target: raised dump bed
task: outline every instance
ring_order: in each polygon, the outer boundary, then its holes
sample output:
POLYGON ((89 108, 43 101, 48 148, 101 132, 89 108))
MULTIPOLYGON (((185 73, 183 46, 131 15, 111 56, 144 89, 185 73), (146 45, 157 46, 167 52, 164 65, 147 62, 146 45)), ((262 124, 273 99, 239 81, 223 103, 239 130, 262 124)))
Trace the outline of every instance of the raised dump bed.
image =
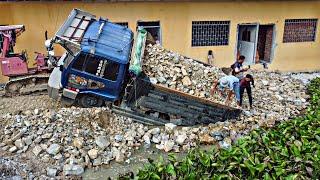
POLYGON ((202 124, 215 123, 219 121, 225 121, 225 120, 237 118, 242 111, 239 109, 219 104, 209 100, 201 98, 185 93, 165 87, 161 85, 153 84, 146 78, 143 79, 137 78, 128 86, 125 98, 126 110, 130 107, 132 114, 141 115, 152 119, 151 123, 156 124, 163 124, 171 122, 180 125, 189 125, 202 124))

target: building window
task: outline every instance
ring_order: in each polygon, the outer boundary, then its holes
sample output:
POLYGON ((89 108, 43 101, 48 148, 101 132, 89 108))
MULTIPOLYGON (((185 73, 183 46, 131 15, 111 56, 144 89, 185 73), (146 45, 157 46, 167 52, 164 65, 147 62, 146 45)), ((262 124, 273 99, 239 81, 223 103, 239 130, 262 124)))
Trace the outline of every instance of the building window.
POLYGON ((155 42, 159 44, 163 43, 162 42, 161 37, 161 30, 160 21, 138 21, 137 24, 137 28, 141 27, 145 29, 152 37, 155 42))
POLYGON ((317 22, 318 19, 286 19, 285 21, 284 32, 283 41, 284 43, 295 42, 306 42, 315 41, 316 34, 317 22))
POLYGON ((192 24, 192 46, 217 46, 228 45, 229 41, 229 39, 230 21, 193 21, 192 24))
POLYGON ((125 27, 128 28, 128 22, 116 22, 114 23, 125 27))

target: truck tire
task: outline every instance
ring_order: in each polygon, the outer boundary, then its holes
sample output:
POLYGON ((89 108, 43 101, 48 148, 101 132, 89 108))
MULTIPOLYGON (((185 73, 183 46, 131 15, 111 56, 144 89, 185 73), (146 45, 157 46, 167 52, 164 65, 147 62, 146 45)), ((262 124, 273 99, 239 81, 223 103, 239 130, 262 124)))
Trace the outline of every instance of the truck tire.
POLYGON ((82 95, 79 100, 79 105, 85 108, 97 107, 101 107, 103 104, 103 100, 102 100, 99 98, 95 96, 89 95, 82 95))

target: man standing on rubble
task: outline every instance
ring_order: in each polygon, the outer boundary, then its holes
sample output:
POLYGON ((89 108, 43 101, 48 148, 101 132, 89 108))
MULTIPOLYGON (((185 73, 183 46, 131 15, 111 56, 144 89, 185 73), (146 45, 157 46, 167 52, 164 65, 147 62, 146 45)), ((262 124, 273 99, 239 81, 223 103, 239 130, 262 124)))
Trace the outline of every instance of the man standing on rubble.
POLYGON ((251 110, 252 108, 252 104, 253 104, 252 100, 252 96, 251 85, 254 87, 255 87, 254 84, 254 80, 252 75, 248 74, 240 81, 240 106, 242 106, 244 90, 246 90, 248 95, 250 107, 251 110))
POLYGON ((242 74, 250 68, 250 66, 246 67, 243 67, 243 63, 245 59, 245 56, 241 55, 235 63, 231 65, 232 71, 232 75, 236 76, 239 80, 243 79, 244 75, 242 74))
POLYGON ((224 92, 227 91, 227 97, 225 102, 226 106, 230 104, 231 96, 234 94, 236 98, 238 107, 240 104, 240 92, 239 79, 233 75, 229 75, 231 74, 225 72, 227 75, 221 78, 217 81, 215 81, 210 93, 213 95, 217 90, 219 91, 222 96, 223 91, 224 92))

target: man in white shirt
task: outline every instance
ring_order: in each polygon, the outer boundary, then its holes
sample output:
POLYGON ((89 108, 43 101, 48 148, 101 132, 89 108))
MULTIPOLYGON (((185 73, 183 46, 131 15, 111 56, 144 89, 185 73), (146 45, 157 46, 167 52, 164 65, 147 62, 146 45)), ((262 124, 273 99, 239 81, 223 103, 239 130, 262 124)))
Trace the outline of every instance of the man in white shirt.
POLYGON ((222 95, 222 92, 227 91, 228 94, 226 99, 225 104, 229 105, 231 98, 231 97, 234 93, 237 101, 238 106, 240 102, 240 92, 239 79, 233 75, 226 75, 218 80, 217 82, 216 80, 211 90, 211 94, 215 93, 218 90, 222 95))

